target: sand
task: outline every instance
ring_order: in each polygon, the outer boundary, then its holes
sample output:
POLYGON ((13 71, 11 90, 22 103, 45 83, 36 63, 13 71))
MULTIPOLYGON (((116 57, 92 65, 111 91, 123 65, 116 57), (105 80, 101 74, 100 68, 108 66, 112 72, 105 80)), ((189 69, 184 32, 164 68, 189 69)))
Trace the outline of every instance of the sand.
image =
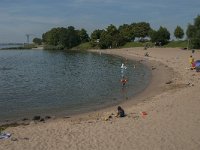
MULTIPOLYGON (((12 133, 11 139, 0 140, 0 149, 13 150, 98 150, 156 150, 200 150, 200 144, 200 73, 195 72, 195 70, 188 70, 189 64, 188 59, 191 54, 191 51, 182 50, 174 48, 151 48, 146 51, 141 48, 128 48, 130 49, 125 49, 97 51, 99 53, 105 53, 117 55, 130 59, 138 58, 137 60, 149 65, 152 67, 152 80, 149 86, 140 94, 128 101, 123 102, 120 104, 125 110, 127 116, 123 118, 117 118, 113 116, 116 114, 116 107, 111 107, 103 110, 69 118, 53 119, 44 123, 36 123, 32 122, 28 125, 24 126, 12 127, 7 128, 6 131, 12 133), (149 52, 149 57, 144 56, 144 52, 149 52), (146 112, 148 115, 141 115, 141 112, 146 112), (110 115, 111 119, 107 119, 110 115)), ((195 59, 200 59, 200 51, 196 51, 193 55, 195 59)))

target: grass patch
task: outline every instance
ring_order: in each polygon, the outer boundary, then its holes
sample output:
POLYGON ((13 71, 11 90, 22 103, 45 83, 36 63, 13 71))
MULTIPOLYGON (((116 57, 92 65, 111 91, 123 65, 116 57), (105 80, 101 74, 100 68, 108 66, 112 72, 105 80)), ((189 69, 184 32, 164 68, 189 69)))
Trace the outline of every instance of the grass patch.
POLYGON ((146 47, 144 46, 153 47, 154 46, 153 43, 149 42, 128 42, 123 46, 120 48, 125 48, 138 47, 146 47))
MULTIPOLYGON (((154 47, 154 43, 150 42, 129 42, 127 43, 123 46, 120 48, 124 48, 139 47, 145 47, 147 44, 149 48, 150 47, 154 47)), ((170 48, 186 48, 188 43, 189 42, 185 41, 179 40, 181 41, 171 41, 167 44, 161 47, 170 48)))
POLYGON ((167 44, 162 47, 176 48, 186 48, 188 43, 187 41, 183 41, 179 40, 181 41, 171 41, 167 44))
POLYGON ((71 50, 85 50, 92 49, 92 47, 90 43, 91 42, 87 42, 85 43, 81 43, 81 44, 77 46, 72 48, 71 50))
POLYGON ((128 42, 123 46, 122 47, 122 48, 126 48, 137 47, 144 47, 144 43, 138 42, 128 42))
POLYGON ((46 50, 63 50, 65 48, 63 46, 57 45, 59 46, 49 45, 44 45, 43 49, 46 50))
MULTIPOLYGON (((140 47, 144 47, 146 46, 150 48, 155 46, 154 43, 150 42, 127 42, 125 45, 120 47, 121 48, 127 48, 140 47)), ((167 44, 161 47, 170 48, 186 48, 188 43, 186 42, 188 41, 184 41, 180 40, 181 41, 171 41, 167 44)), ((77 46, 70 49, 71 50, 84 50, 93 49, 97 49, 99 48, 92 47, 90 43, 91 42, 85 42, 87 43, 83 43, 77 46)), ((59 46, 46 45, 45 47, 44 45, 44 49, 51 50, 70 50, 59 46)))

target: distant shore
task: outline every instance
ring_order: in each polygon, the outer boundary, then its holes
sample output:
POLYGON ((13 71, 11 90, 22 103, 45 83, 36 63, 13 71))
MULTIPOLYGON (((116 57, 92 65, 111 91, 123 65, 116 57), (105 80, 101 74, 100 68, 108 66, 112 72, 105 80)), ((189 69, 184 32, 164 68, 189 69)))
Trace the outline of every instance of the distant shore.
POLYGON ((28 44, 26 45, 12 46, 7 45, 9 46, 7 47, 0 48, 0 50, 20 50, 33 49, 43 49, 43 46, 37 46, 33 44, 28 44))
MULTIPOLYGON (((192 70, 187 69, 189 65, 188 58, 191 54, 191 51, 181 50, 177 48, 150 48, 146 50, 142 48, 128 48, 125 49, 94 50, 95 52, 121 56, 128 59, 136 59, 149 66, 152 70, 152 80, 149 86, 141 93, 134 97, 132 101, 125 102, 120 104, 125 110, 127 116, 123 118, 115 118, 116 106, 104 109, 100 111, 88 113, 70 118, 51 119, 45 123, 32 122, 28 125, 24 126, 12 127, 8 128, 4 131, 12 133, 12 137, 9 139, 1 141, 0 149, 14 149, 18 150, 25 149, 95 149, 105 149, 109 150, 120 149, 125 149, 129 150, 136 149, 152 149, 175 150, 180 149, 185 150, 192 149, 199 150, 200 132, 199 126, 200 114, 199 90, 200 86, 200 74, 192 70), (147 52, 149 53, 149 57, 143 55, 147 52), (143 116, 144 111, 147 115, 143 116)), ((200 52, 196 51, 193 55, 195 59, 200 59, 200 52)))

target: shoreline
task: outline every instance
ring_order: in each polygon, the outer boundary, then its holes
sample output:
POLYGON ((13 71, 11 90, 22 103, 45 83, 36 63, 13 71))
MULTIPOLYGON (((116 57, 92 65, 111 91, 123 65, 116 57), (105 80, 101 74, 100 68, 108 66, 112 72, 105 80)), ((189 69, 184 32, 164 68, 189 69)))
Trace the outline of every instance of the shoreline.
MULTIPOLYGON (((149 86, 152 75, 151 75, 149 79, 149 83, 148 84, 144 89, 140 91, 136 94, 132 96, 129 97, 128 100, 121 100, 118 102, 114 104, 109 104, 104 106, 102 105, 101 107, 91 110, 89 110, 84 112, 65 114, 66 113, 54 114, 48 114, 50 113, 42 114, 38 114, 26 116, 25 115, 19 118, 19 117, 15 119, 16 118, 5 120, 0 121, 0 127, 7 127, 12 126, 27 125, 34 121, 37 122, 51 121, 51 120, 67 118, 83 118, 86 116, 91 115, 89 114, 100 113, 106 111, 111 110, 119 105, 119 104, 126 103, 129 101, 131 101, 137 96, 141 93, 149 86), (40 117, 40 119, 32 119, 36 117, 40 117)), ((126 59, 126 58, 119 55, 109 54, 104 53, 106 54, 104 55, 111 55, 114 57, 119 57, 122 59, 126 59)), ((137 61, 141 63, 139 59, 138 61, 135 57, 134 59, 129 59, 132 60, 137 61)), ((151 68, 149 65, 149 72, 151 72, 151 68)), ((93 52, 91 53, 98 53, 98 51, 93 52)), ((89 49, 88 52, 91 52, 89 49)), ((147 66, 146 64, 145 66, 147 66)))
MULTIPOLYGON (((114 113, 113 110, 117 110, 116 109, 118 105, 122 105, 126 107, 130 105, 135 105, 141 102, 145 101, 146 97, 151 97, 155 95, 160 93, 160 91, 157 91, 158 90, 158 85, 168 81, 169 79, 165 76, 162 75, 160 80, 156 82, 155 78, 158 78, 157 74, 161 74, 163 70, 165 73, 167 69, 169 71, 168 75, 169 77, 172 73, 170 72, 170 68, 166 68, 165 69, 164 64, 160 63, 159 66, 158 66, 156 61, 150 61, 144 60, 147 58, 140 58, 135 56, 130 58, 125 55, 117 54, 116 53, 116 49, 112 49, 111 52, 108 48, 108 50, 102 50, 102 53, 107 55, 111 55, 116 57, 120 57, 123 59, 127 59, 136 61, 143 64, 143 65, 147 66, 151 74, 148 85, 141 91, 137 93, 137 94, 133 96, 128 98, 128 100, 122 100, 116 104, 111 104, 106 106, 102 106, 99 108, 94 110, 78 113, 71 114, 65 115, 64 114, 60 115, 44 115, 46 114, 41 115, 37 115, 26 117, 19 118, 17 119, 4 121, 0 122, 0 127, 10 127, 24 125, 28 125, 33 122, 39 123, 40 122, 46 122, 54 120, 58 120, 67 118, 73 120, 78 120, 91 119, 91 116, 95 116, 104 115, 103 113, 106 112, 110 112, 110 114, 114 113), (40 119, 35 119, 37 120, 32 119, 35 117, 40 117, 40 119), (153 94, 153 92, 155 88, 157 88, 157 89, 153 94), (158 68, 162 69, 162 71, 158 70, 158 68)), ((99 50, 88 50, 88 52, 99 53, 99 50)))
MULTIPOLYGON (((120 104, 125 109, 126 117, 122 118, 115 118, 113 114, 116 114, 116 106, 111 107, 104 109, 99 112, 93 112, 76 116, 72 118, 63 118, 50 120, 45 123, 32 123, 26 126, 10 127, 4 131, 10 132, 15 140, 5 140, 1 141, 0 149, 46 149, 106 149, 110 150, 117 149, 125 149, 129 150, 136 149, 170 149, 174 150, 181 149, 185 150, 190 149, 199 149, 200 133, 199 125, 200 123, 199 108, 200 104, 198 90, 200 87, 200 75, 193 70, 184 69, 189 66, 188 64, 188 58, 191 52, 178 49, 162 48, 151 48, 147 50, 151 57, 144 57, 144 52, 143 48, 131 48, 127 49, 101 50, 110 54, 123 56, 128 59, 137 57, 138 60, 145 59, 145 61, 152 69, 152 81, 146 89, 135 97, 132 99, 138 99, 137 104, 130 100, 120 104), (142 116, 141 113, 143 111, 147 112, 147 116, 142 116), (152 64, 148 64, 150 60, 152 64)), ((194 53, 195 58, 200 58, 200 52, 194 53)))

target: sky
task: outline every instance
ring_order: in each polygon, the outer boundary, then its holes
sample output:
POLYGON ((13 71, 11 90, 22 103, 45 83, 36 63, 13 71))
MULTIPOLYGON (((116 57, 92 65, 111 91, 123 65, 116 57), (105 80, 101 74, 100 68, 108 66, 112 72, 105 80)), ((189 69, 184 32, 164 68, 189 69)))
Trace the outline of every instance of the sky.
POLYGON ((181 26, 185 31, 189 23, 192 24, 197 15, 200 15, 200 0, 0 0, 0 43, 8 43, 13 42, 22 43, 26 42, 26 34, 31 34, 30 39, 31 40, 36 37, 41 38, 42 34, 55 27, 64 27, 73 26, 77 29, 85 28, 89 35, 96 29, 104 29, 111 24, 115 25, 117 27, 124 24, 130 24, 134 22, 140 22, 144 21, 150 23, 151 27, 156 30, 161 26, 166 27, 170 32, 173 39, 173 32, 177 25, 181 26))

